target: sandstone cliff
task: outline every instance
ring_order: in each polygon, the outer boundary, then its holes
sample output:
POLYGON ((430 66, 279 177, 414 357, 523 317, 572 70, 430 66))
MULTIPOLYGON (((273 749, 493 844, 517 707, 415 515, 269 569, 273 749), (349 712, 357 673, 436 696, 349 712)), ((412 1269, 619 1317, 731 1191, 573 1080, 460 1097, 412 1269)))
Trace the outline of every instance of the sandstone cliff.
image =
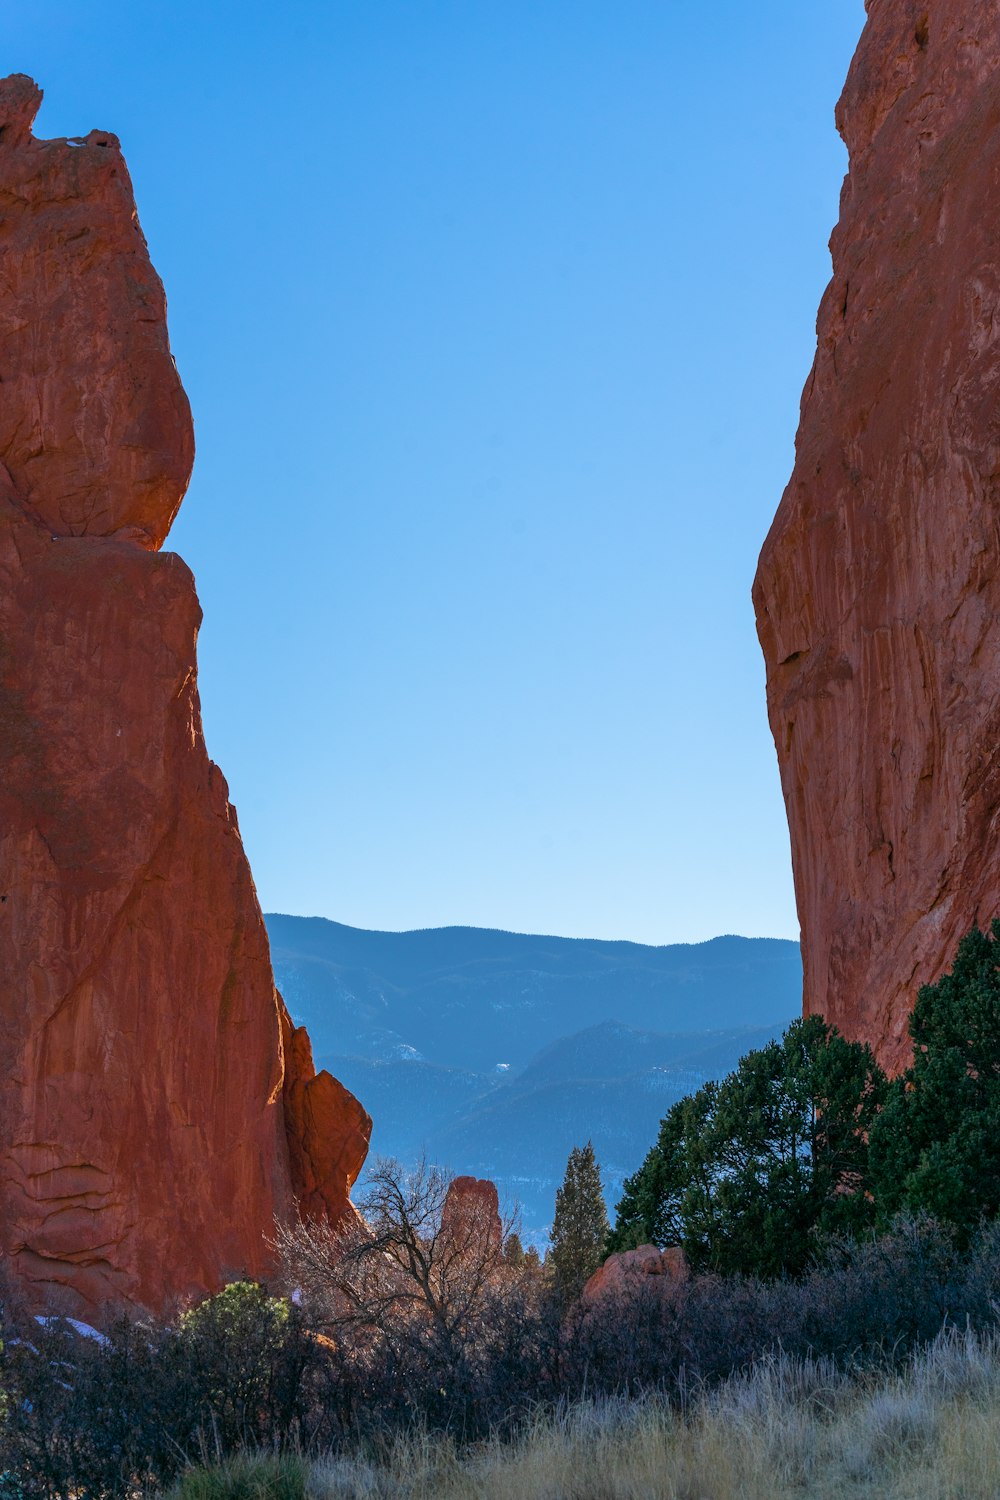
POLYGON ((883 1064, 896 1068, 907 1059, 906 1021, 917 987, 941 974, 965 930, 1000 913, 1000 54, 999 0, 868 0, 868 20, 836 116, 851 159, 833 240, 833 278, 819 310, 817 355, 803 398, 794 472, 762 552, 754 593, 768 680, 768 702, 788 813, 803 946, 805 1003, 851 1036, 871 1039, 883 1064))
POLYGON ((264 1235, 301 1200, 306 1211, 341 1216, 366 1151, 371 1122, 356 1100, 327 1074, 315 1075, 305 1033, 294 1031, 275 990, 265 930, 223 776, 205 751, 196 685, 195 643, 201 616, 190 571, 176 555, 157 552, 183 496, 194 455, 190 413, 168 349, 164 296, 136 219, 129 177, 115 137, 98 132, 76 141, 33 139, 30 126, 42 96, 31 80, 17 75, 0 83, 0 1115, 0 1268, 39 1306, 88 1315, 128 1301, 157 1311, 239 1274, 259 1275, 268 1267, 264 1235))

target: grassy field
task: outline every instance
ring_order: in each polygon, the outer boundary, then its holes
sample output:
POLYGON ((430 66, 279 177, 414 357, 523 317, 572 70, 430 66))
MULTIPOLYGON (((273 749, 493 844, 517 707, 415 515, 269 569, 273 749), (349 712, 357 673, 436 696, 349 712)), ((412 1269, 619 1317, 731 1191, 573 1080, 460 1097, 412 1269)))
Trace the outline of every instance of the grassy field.
POLYGON ((514 1444, 487 1444, 462 1454, 446 1441, 420 1435, 398 1443, 380 1460, 336 1459, 309 1465, 275 1463, 267 1472, 247 1462, 240 1471, 190 1474, 175 1495, 186 1500, 431 1500, 805 1500, 995 1500, 1000 1493, 1000 1335, 981 1338, 949 1330, 919 1355, 902 1375, 846 1374, 823 1362, 772 1359, 677 1411, 656 1401, 580 1404, 555 1418, 541 1419, 514 1444))

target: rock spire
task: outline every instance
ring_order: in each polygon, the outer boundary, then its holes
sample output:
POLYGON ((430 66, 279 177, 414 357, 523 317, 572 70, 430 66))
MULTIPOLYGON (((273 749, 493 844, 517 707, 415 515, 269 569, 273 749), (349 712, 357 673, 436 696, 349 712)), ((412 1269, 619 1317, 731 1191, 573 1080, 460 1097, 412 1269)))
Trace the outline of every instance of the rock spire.
POLYGON ((996 0, 868 0, 868 18, 836 116, 851 159, 832 242, 833 278, 819 309, 817 354, 803 397, 795 467, 761 555, 753 596, 767 669, 767 697, 789 820, 803 946, 806 1009, 820 1012, 849 1036, 870 1039, 884 1065, 897 1069, 908 1059, 907 1018, 918 986, 941 975, 964 932, 1000 913, 1000 87, 1000 3, 996 0))
POLYGON ((30 129, 42 95, 32 80, 17 74, 0 82, 0 1068, 0 1272, 39 1307, 94 1317, 127 1302, 158 1312, 236 1276, 267 1271, 266 1234, 296 1209, 340 1217, 367 1149, 370 1121, 358 1102, 327 1073, 315 1073, 306 1034, 294 1029, 275 990, 265 929, 224 778, 205 752, 197 690, 195 646, 201 615, 191 574, 178 556, 159 551, 184 493, 194 456, 190 412, 168 346, 164 295, 138 224, 129 176, 116 138, 98 130, 76 140, 37 140, 30 129))

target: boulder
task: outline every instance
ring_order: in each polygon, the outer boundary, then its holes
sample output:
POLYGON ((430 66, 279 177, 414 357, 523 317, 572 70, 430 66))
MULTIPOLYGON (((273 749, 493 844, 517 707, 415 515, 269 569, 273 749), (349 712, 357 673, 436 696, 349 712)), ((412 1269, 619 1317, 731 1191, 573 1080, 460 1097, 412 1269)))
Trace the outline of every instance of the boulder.
POLYGON ((583 1289, 581 1301, 585 1304, 626 1293, 638 1277, 653 1276, 669 1277, 672 1282, 684 1280, 688 1274, 683 1250, 677 1245, 661 1250, 650 1243, 631 1250, 613 1253, 589 1279, 583 1289))
POLYGON ((788 815, 803 952, 805 1010, 820 1013, 849 1037, 869 1040, 884 1066, 897 1070, 909 1060, 908 1017, 918 987, 942 975, 966 931, 1000 913, 1000 244, 1000 0, 868 0, 868 19, 836 115, 851 158, 832 241, 833 277, 819 308, 817 354, 804 391, 794 470, 761 554, 753 595, 767 671, 767 698, 788 815))

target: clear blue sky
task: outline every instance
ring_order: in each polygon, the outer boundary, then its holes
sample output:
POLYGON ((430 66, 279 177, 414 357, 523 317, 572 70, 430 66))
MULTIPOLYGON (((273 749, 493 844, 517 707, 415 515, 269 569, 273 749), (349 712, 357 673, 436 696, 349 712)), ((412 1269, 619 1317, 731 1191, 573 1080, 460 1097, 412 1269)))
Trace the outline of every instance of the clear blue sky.
POLYGON ((721 932, 797 936, 787 839, 749 593, 758 551, 791 467, 793 438, 845 163, 832 112, 864 18, 862 0, 716 0, 711 6, 671 0, 207 0, 35 0, 2 8, 3 71, 30 71, 47 91, 38 133, 118 132, 133 175, 142 222, 168 293, 173 347, 194 408, 199 451, 194 480, 170 543, 194 568, 206 617, 200 643, 203 707, 210 751, 226 771, 264 907, 386 929, 459 923, 657 942, 696 941, 721 932))

